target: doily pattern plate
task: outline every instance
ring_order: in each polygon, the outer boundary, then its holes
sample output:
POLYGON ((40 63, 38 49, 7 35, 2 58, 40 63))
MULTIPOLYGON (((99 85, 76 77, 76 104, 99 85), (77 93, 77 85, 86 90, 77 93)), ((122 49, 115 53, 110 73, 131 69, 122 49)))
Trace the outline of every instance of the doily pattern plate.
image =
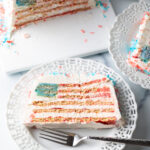
MULTIPOLYGON (((21 116, 25 101, 25 97, 26 97, 28 92, 27 91, 32 84, 35 78, 39 77, 39 75, 46 75, 50 73, 51 72, 60 72, 64 73, 81 72, 89 73, 93 72, 98 73, 105 75, 108 75, 116 81, 116 85, 115 86, 118 90, 117 95, 119 102, 121 113, 125 121, 125 125, 121 127, 118 127, 114 129, 105 130, 99 132, 104 132, 104 136, 106 131, 107 132, 108 132, 107 136, 119 137, 126 138, 130 138, 136 126, 137 114, 137 107, 134 96, 128 85, 125 82, 119 75, 109 68, 106 67, 100 63, 95 61, 75 58, 73 59, 59 60, 38 67, 30 71, 22 77, 18 83, 16 85, 10 95, 7 111, 7 115, 8 127, 11 134, 13 138, 14 139, 21 150, 42 150, 43 148, 33 137, 28 129, 21 123, 22 116, 21 116)), ((102 145, 100 141, 95 141, 93 142, 98 142, 98 147, 96 147, 96 149, 107 150, 119 150, 123 149, 125 145, 123 144, 118 144, 109 142, 105 142, 102 145)), ((87 144, 83 144, 84 148, 82 148, 88 150, 89 148, 85 145, 87 144)), ((49 149, 55 149, 50 147, 49 147, 49 149)), ((80 145, 78 149, 81 149, 80 145)), ((67 146, 66 149, 68 148, 67 146)))
POLYGON ((131 67, 127 62, 127 57, 128 53, 127 52, 130 45, 131 40, 133 39, 136 33, 139 26, 141 20, 145 11, 150 11, 150 0, 148 4, 148 2, 144 0, 142 0, 138 3, 134 3, 129 6, 129 8, 124 11, 123 12, 123 13, 118 16, 111 30, 110 35, 110 42, 109 51, 111 54, 116 65, 124 74, 128 76, 131 81, 135 83, 140 85, 145 88, 150 89, 150 77, 147 75, 143 73, 142 73, 135 68, 131 67))

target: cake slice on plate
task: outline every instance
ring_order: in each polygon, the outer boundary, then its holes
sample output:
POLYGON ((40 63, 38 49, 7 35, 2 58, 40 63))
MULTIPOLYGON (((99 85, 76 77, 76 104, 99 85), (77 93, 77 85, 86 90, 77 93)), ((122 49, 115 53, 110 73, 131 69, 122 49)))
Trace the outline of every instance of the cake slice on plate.
POLYGON ((140 25, 138 32, 136 36, 136 40, 132 42, 132 45, 131 50, 129 54, 128 60, 129 64, 130 64, 134 67, 135 67, 142 72, 146 73, 146 74, 150 75, 150 14, 149 12, 145 12, 144 16, 140 25))
POLYGON ((30 97, 28 99, 28 104, 25 110, 25 117, 24 124, 27 126, 37 126, 35 127, 47 126, 51 128, 106 128, 115 127, 120 120, 121 119, 121 115, 118 107, 118 103, 114 88, 112 81, 108 78, 104 76, 97 74, 67 74, 55 73, 48 76, 43 76, 36 80, 32 88, 29 93, 30 93, 30 97))

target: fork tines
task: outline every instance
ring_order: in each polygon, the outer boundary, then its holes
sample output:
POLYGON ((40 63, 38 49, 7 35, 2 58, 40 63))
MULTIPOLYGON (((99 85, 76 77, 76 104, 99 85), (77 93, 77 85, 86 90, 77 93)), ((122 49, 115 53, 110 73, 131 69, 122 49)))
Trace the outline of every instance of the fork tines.
POLYGON ((72 146, 74 137, 73 136, 75 135, 68 132, 65 132, 52 129, 48 128, 42 128, 41 131, 43 132, 40 132, 40 136, 39 137, 44 139, 47 140, 61 144, 65 145, 69 145, 72 146))

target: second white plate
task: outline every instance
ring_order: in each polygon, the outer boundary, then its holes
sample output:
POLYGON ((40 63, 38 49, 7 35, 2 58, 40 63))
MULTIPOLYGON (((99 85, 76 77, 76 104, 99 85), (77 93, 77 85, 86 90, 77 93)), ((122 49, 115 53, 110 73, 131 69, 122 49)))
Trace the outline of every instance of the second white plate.
POLYGON ((128 51, 129 49, 131 40, 135 37, 137 31, 140 24, 142 18, 144 14, 144 12, 149 11, 150 11, 150 3, 149 3, 144 0, 142 0, 138 3, 134 3, 130 5, 128 9, 126 9, 123 13, 118 16, 110 33, 110 45, 109 50, 113 58, 116 65, 124 74, 128 76, 131 81, 135 83, 140 85, 145 88, 150 89, 150 76, 146 75, 147 74, 142 73, 135 68, 131 67, 127 62, 128 51))

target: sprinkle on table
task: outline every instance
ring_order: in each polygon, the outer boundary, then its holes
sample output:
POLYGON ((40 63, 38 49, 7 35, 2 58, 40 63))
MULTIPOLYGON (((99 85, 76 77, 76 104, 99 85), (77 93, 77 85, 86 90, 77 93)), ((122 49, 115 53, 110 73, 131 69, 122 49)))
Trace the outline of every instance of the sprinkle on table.
POLYGON ((88 41, 85 37, 84 42, 85 43, 89 42, 88 41))
POLYGON ((96 33, 94 32, 90 32, 91 35, 92 33, 92 35, 96 33))
POLYGON ((109 8, 108 4, 109 0, 96 0, 96 6, 100 6, 100 7, 102 10, 104 18, 108 17, 106 16, 106 12, 107 12, 109 8))
POLYGON ((103 26, 102 25, 98 25, 98 28, 102 28, 103 26))
POLYGON ((59 69, 62 69, 62 66, 60 64, 59 69))
POLYGON ((79 30, 82 31, 80 32, 84 34, 85 32, 85 30, 84 29, 79 30))

